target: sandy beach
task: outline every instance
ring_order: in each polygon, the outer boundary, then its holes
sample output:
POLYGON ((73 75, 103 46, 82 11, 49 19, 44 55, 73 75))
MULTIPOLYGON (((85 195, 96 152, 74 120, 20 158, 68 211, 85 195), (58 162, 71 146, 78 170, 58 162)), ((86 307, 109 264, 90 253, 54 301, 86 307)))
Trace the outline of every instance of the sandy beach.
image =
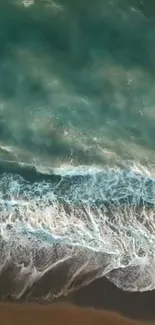
POLYGON ((33 323, 39 325, 52 325, 50 324, 59 325, 65 324, 68 325, 87 325, 85 324, 94 325, 110 325, 114 324, 116 325, 120 324, 125 325, 139 325, 144 323, 128 319, 116 313, 92 309, 82 308, 67 304, 65 305, 61 304, 51 305, 42 305, 28 304, 0 303, 0 314, 1 324, 6 325, 27 325, 33 323))
POLYGON ((18 324, 26 325, 34 323, 38 325, 46 325, 50 324, 59 325, 63 324, 70 325, 79 325, 80 322, 83 325, 98 325, 102 324, 106 325, 117 324, 138 324, 155 324, 155 315, 154 306, 155 292, 135 293, 125 292, 117 288, 105 278, 97 280, 85 287, 80 289, 75 292, 52 303, 48 304, 42 302, 34 303, 33 301, 29 302, 22 301, 18 302, 10 300, 3 302, 1 299, 0 308, 0 317, 2 325, 20 325, 18 324))

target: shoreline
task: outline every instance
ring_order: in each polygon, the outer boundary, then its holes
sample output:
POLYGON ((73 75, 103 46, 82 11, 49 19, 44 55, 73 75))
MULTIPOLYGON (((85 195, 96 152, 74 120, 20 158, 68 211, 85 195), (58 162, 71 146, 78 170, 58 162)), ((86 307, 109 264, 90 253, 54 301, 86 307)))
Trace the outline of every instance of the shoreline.
MULTIPOLYGON (((30 298, 28 301, 23 299, 17 300, 12 298, 8 296, 4 301, 1 296, 0 304, 22 306, 29 305, 48 308, 48 306, 57 305, 71 305, 84 308, 92 308, 96 310, 105 310, 111 312, 115 312, 120 314, 127 318, 147 322, 155 322, 155 311, 154 307, 155 295, 155 290, 147 292, 127 292, 122 290, 118 288, 108 280, 105 278, 101 278, 78 290, 69 294, 65 297, 63 296, 60 298, 55 299, 50 302, 39 298, 39 296, 37 300, 30 298)), ((40 288, 40 295, 42 295, 43 285, 40 288)))
POLYGON ((73 325, 79 325, 80 322, 83 325, 104 325, 110 325, 114 324, 116 325, 120 324, 125 325, 136 325, 145 324, 145 323, 126 318, 122 316, 117 313, 109 312, 101 310, 97 310, 90 308, 82 308, 69 304, 59 304, 43 305, 28 303, 23 304, 13 303, 4 303, 0 302, 0 318, 3 325, 20 325, 22 321, 22 325, 32 324, 33 322, 38 325, 73 325))
POLYGON ((90 307, 94 308, 101 309, 118 312, 126 317, 147 321, 155 321, 155 310, 154 306, 155 298, 155 290, 142 292, 128 292, 118 288, 111 282, 104 277, 94 281, 88 285, 68 295, 67 297, 59 299, 58 301, 62 301, 84 307, 90 307))

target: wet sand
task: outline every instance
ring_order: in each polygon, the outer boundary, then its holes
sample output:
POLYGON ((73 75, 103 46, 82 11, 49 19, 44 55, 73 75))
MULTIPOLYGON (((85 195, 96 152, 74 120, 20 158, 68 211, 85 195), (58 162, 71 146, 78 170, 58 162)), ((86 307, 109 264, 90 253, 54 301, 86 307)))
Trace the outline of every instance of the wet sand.
POLYGON ((147 321, 155 321, 155 290, 150 291, 146 292, 126 292, 118 288, 108 280, 104 277, 93 282, 87 286, 82 288, 62 299, 70 303, 85 307, 92 307, 97 309, 101 309, 105 310, 114 311, 124 315, 126 317, 147 321))
POLYGON ((85 287, 80 289, 73 293, 54 302, 49 305, 45 303, 41 302, 36 303, 32 302, 27 303, 24 301, 20 301, 20 303, 15 302, 11 299, 8 298, 7 302, 0 302, 0 324, 5 325, 17 325, 19 324, 26 325, 34 323, 38 325, 54 324, 55 325, 63 324, 70 325, 74 324, 75 325, 81 323, 81 325, 91 324, 95 325, 103 324, 104 319, 104 325, 115 324, 130 324, 122 318, 115 318, 115 322, 113 313, 117 313, 123 317, 136 320, 133 324, 155 324, 155 311, 154 307, 155 295, 155 291, 140 293, 125 292, 117 288, 105 278, 97 280, 85 287), (73 322, 73 318, 75 318, 78 323, 73 322), (102 314, 99 310, 102 310, 102 314), (107 322, 105 323, 105 318, 107 322), (76 307, 69 307, 74 306, 76 307))
POLYGON ((68 325, 88 325, 110 325, 114 324, 116 325, 120 324, 125 325, 137 325, 143 324, 143 322, 133 321, 135 320, 128 319, 116 313, 108 312, 99 310, 76 307, 71 305, 64 305, 60 304, 45 306, 46 305, 28 304, 0 303, 0 319, 2 325, 26 325, 30 324, 45 325, 52 325, 50 324, 59 325, 65 324, 68 325))

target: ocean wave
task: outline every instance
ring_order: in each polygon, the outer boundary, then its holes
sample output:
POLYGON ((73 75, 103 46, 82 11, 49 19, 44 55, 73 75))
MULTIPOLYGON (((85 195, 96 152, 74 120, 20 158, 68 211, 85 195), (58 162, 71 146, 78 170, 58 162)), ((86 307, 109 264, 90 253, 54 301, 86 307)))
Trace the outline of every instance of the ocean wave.
POLYGON ((155 244, 155 179, 146 171, 137 167, 124 169, 116 168, 107 169, 77 168, 53 169, 53 174, 41 175, 38 171, 31 177, 34 170, 27 170, 21 174, 20 168, 18 174, 1 169, 0 178, 0 283, 1 290, 0 296, 4 298, 8 295, 16 299, 39 299, 50 300, 65 295, 69 292, 87 284, 95 279, 105 276, 118 287, 130 291, 140 291, 153 290, 155 286, 154 272, 155 262, 154 248, 155 244), (43 292, 40 288, 42 283, 46 283, 43 292))

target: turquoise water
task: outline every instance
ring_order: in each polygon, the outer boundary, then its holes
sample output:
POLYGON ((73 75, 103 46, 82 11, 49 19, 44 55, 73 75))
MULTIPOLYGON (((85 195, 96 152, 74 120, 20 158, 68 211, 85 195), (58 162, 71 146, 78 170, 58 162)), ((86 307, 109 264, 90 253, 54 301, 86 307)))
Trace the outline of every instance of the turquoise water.
POLYGON ((155 7, 151 1, 117 0, 76 1, 67 0, 1 1, 0 6, 0 226, 0 272, 4 272, 8 267, 13 284, 10 295, 18 299, 25 297, 24 299, 34 298, 34 287, 39 286, 50 270, 51 283, 47 296, 41 297, 50 300, 77 289, 78 283, 84 285, 100 277, 105 276, 122 290, 135 291, 153 290, 155 286, 154 274, 155 260, 155 180, 154 176, 155 156, 155 104, 155 7), (57 287, 55 277, 59 269, 60 277, 65 268, 64 283, 57 287))
POLYGON ((155 75, 154 48, 155 23, 153 19, 154 7, 149 2, 135 1, 91 1, 91 4, 81 0, 77 3, 70 1, 37 1, 27 6, 21 1, 12 1, 12 5, 1 1, 0 19, 1 29, 0 39, 1 49, 0 80, 0 132, 1 160, 16 160, 46 167, 56 167, 64 165, 94 165, 117 164, 125 160, 129 160, 146 165, 154 166, 154 125, 155 75))

